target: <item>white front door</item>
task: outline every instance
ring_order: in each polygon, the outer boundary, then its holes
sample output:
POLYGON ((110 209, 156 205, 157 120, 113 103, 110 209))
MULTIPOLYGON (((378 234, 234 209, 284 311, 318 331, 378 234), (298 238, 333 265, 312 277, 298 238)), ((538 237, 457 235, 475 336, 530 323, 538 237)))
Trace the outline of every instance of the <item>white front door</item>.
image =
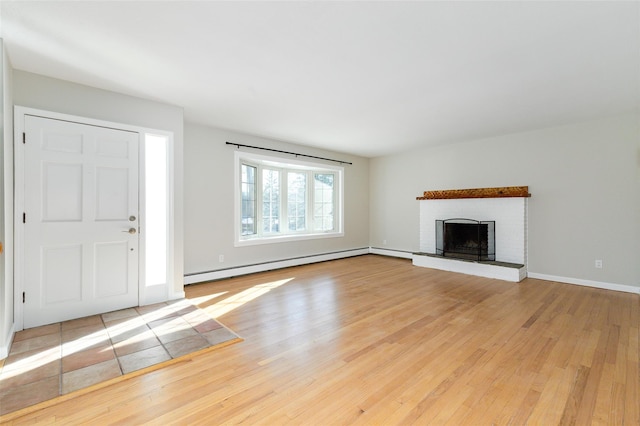
POLYGON ((139 133, 33 116, 25 115, 24 178, 24 328, 32 327, 138 305, 138 151, 139 133))

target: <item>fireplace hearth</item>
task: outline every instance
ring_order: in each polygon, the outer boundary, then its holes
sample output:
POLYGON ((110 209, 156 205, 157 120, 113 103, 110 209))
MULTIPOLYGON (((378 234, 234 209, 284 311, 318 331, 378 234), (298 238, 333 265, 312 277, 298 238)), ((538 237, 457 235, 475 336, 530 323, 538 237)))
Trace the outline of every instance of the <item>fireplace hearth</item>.
POLYGON ((495 221, 479 221, 471 219, 453 218, 444 220, 436 220, 436 254, 445 257, 477 261, 495 261, 495 221))

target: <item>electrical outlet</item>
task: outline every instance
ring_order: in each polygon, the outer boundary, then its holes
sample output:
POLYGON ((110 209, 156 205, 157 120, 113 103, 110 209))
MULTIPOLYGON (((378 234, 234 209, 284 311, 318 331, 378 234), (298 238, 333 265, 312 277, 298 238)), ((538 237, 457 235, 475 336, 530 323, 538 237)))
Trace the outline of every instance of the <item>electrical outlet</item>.
POLYGON ((220 254, 222 255, 219 255, 219 262, 222 263, 224 262, 224 255, 220 254))
POLYGON ((603 261, 600 259, 596 259, 595 262, 595 268, 602 269, 603 267, 603 261))
POLYGON ((387 240, 386 239, 382 241, 382 244, 385 245, 387 244, 387 240))

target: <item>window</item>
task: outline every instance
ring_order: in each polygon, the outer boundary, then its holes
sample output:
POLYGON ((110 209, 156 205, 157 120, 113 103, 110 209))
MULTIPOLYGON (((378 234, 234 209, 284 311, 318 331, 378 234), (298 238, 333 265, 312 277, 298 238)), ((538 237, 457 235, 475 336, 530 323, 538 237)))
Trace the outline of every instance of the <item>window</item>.
POLYGON ((241 169, 241 235, 251 235, 256 233, 256 190, 256 173, 257 168, 249 165, 242 164, 241 169))
POLYGON ((342 184, 343 168, 334 166, 297 161, 240 152, 236 152, 237 187, 236 194, 236 245, 255 244, 303 239, 342 236, 342 184))
POLYGON ((314 190, 315 194, 314 201, 314 229, 320 231, 331 230, 333 227, 334 186, 334 175, 325 173, 314 173, 314 190))
POLYGON ((287 172, 287 206, 289 231, 294 232, 306 230, 306 226, 307 222, 306 218, 307 182, 307 173, 301 172, 287 172))
POLYGON ((144 158, 144 187, 143 208, 145 220, 144 227, 145 232, 144 253, 144 276, 145 286, 163 285, 169 283, 170 236, 169 232, 170 226, 169 196, 170 180, 169 158, 170 154, 170 137, 166 135, 158 135, 144 132, 143 140, 144 158))
POLYGON ((280 215, 280 170, 264 169, 262 171, 262 212, 263 234, 279 233, 280 215))

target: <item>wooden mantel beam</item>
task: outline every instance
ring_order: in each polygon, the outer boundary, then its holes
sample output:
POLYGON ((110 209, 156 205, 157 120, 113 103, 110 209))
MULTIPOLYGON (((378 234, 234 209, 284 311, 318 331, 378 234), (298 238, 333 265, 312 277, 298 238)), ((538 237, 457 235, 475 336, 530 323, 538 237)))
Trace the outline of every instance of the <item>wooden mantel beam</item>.
POLYGON ((423 196, 415 198, 418 200, 443 199, 483 198, 494 198, 517 197, 531 197, 528 191, 528 186, 517 186, 513 187, 478 188, 468 189, 441 190, 431 191, 425 191, 423 196))

